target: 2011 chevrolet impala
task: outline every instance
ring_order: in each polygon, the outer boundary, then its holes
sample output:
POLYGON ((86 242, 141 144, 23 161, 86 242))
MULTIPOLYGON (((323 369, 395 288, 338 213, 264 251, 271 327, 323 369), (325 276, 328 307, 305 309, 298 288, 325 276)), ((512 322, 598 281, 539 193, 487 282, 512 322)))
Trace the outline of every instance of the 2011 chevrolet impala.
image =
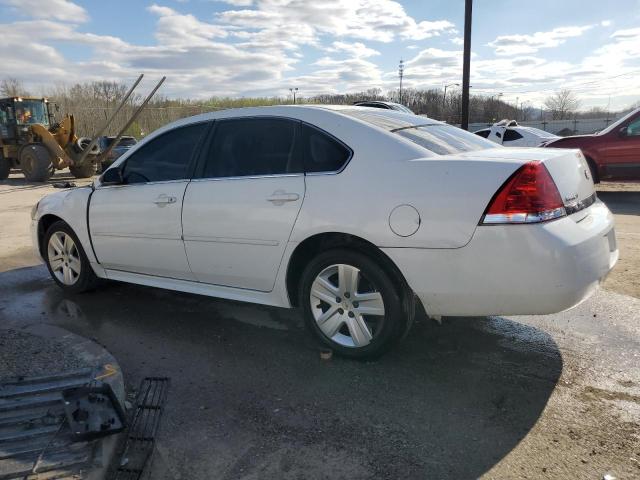
POLYGON ((611 212, 596 196, 587 161, 578 150, 504 148, 455 127, 423 117, 394 111, 360 107, 280 106, 221 111, 181 120, 154 132, 120 158, 91 186, 58 192, 44 197, 32 211, 32 239, 56 283, 70 293, 91 288, 101 278, 283 307, 301 307, 309 329, 323 342, 342 355, 361 357, 380 355, 409 330, 418 298, 430 316, 547 314, 571 308, 588 297, 615 264, 618 256, 611 212))

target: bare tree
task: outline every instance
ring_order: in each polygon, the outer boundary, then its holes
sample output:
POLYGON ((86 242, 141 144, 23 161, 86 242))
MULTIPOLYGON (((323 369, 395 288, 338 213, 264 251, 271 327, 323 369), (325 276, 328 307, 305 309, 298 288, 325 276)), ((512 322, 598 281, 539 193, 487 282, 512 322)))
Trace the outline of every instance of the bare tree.
POLYGON ((550 113, 551 113, 554 120, 562 120, 571 118, 572 116, 580 106, 580 101, 572 91, 568 89, 561 89, 545 100, 545 106, 550 113))
POLYGON ((0 84, 0 96, 6 97, 25 96, 29 95, 21 81, 16 78, 12 77, 4 78, 0 84))

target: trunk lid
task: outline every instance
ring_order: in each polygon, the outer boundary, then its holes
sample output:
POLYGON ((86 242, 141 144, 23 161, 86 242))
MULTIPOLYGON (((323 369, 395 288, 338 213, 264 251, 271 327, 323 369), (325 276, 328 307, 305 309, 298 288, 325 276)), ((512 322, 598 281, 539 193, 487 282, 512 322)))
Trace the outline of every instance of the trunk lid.
POLYGON ((457 155, 458 158, 464 158, 482 160, 508 160, 521 165, 531 161, 541 161, 550 173, 560 193, 563 203, 567 209, 569 214, 573 211, 577 211, 582 203, 588 203, 595 193, 595 189, 588 164, 584 156, 579 149, 529 148, 504 147, 470 152, 457 155))

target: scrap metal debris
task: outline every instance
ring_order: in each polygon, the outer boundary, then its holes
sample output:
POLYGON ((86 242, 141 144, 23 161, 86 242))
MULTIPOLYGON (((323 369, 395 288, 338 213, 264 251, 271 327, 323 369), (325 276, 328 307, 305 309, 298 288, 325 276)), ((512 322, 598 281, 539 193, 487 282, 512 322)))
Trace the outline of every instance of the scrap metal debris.
POLYGON ((123 480, 127 479, 134 480, 140 479, 154 450, 156 434, 157 435, 167 396, 169 384, 169 377, 148 377, 143 379, 138 390, 138 394, 120 463, 113 480, 123 480))

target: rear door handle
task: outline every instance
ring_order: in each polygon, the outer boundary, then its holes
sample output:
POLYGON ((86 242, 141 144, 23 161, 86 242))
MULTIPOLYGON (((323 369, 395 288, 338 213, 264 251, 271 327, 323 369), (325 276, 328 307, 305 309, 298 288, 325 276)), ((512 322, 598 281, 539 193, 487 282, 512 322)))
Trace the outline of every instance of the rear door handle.
POLYGON ((279 191, 274 192, 271 196, 267 198, 267 202, 268 201, 277 206, 282 205, 287 202, 297 201, 300 197, 300 195, 296 193, 290 193, 279 190, 279 191))
POLYGON ((169 196, 165 194, 161 194, 152 202, 159 206, 163 206, 168 204, 172 204, 176 203, 177 199, 173 196, 169 196))

